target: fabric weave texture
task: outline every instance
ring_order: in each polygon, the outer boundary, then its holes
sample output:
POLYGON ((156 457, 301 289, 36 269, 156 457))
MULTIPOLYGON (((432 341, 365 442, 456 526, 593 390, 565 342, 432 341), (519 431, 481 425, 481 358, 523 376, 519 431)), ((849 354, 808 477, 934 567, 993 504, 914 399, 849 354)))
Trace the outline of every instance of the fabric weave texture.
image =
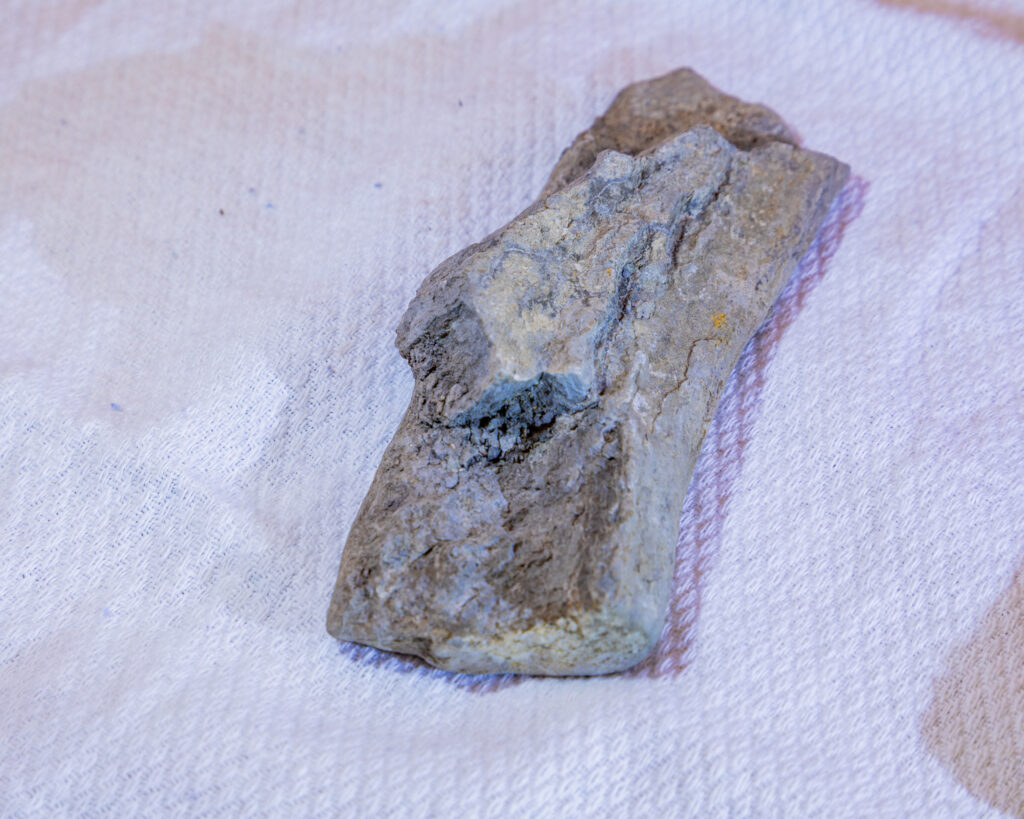
POLYGON ((310 3, 299 0, 13 2, 0 29, 0 622, 0 816, 310 816, 951 817, 1024 816, 1024 54, 1024 8, 1010 1, 758 3, 747 0, 310 3), (535 198, 559 153, 629 83, 689 65, 727 93, 774 108, 808 146, 848 162, 855 174, 766 324, 746 348, 709 431, 682 514, 672 612, 656 655, 632 672, 589 680, 459 676, 329 638, 323 623, 345 535, 411 392, 412 378, 393 346, 394 327, 428 269, 506 222, 535 198))

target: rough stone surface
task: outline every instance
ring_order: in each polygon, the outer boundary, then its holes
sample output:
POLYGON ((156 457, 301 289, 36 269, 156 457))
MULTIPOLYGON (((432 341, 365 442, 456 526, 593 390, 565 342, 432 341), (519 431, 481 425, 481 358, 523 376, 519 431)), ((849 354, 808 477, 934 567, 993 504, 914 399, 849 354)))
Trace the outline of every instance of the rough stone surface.
POLYGON ((698 451, 729 373, 818 228, 849 170, 832 158, 795 147, 793 135, 772 111, 724 96, 687 69, 624 89, 607 112, 563 154, 539 200, 501 230, 443 262, 424 282, 397 329, 397 346, 415 373, 414 394, 349 534, 328 616, 328 631, 339 638, 420 656, 440 668, 467 672, 597 674, 628 668, 649 653, 663 628, 679 514, 698 451))

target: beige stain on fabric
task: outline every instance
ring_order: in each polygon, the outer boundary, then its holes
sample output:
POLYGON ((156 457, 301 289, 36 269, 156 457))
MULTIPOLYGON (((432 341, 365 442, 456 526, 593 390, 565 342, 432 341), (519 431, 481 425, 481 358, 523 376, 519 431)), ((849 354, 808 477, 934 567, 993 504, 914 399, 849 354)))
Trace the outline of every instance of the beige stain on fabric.
POLYGON ((1019 42, 1024 42, 1024 15, 1019 14, 982 3, 954 2, 950 0, 877 0, 882 4, 947 17, 976 27, 985 34, 1006 37, 1019 42))
POLYGON ((1024 568, 1022 564, 1010 586, 987 612, 970 641, 955 652, 944 675, 936 682, 934 697, 923 718, 922 729, 927 747, 969 791, 993 806, 1014 816, 1024 817, 1024 568))
POLYGON ((26 248, 40 281, 21 281, 0 336, 0 376, 17 374, 40 383, 41 404, 58 397, 63 415, 142 431, 194 403, 230 375, 286 310, 348 297, 359 288, 379 287, 383 269, 402 270, 409 282, 388 278, 406 300, 427 268, 501 221, 474 209, 480 187, 497 182, 510 163, 477 135, 493 116, 508 117, 509 100, 460 99, 462 64, 471 55, 468 40, 445 53, 443 37, 396 39, 382 47, 299 48, 216 27, 195 46, 174 53, 133 56, 27 83, 0 111, 0 238, 26 248), (412 93, 393 67, 412 67, 423 87, 412 93), (455 183, 439 191, 438 178, 455 183), (404 250, 387 237, 402 236, 404 250))
POLYGON ((14 29, 31 31, 36 42, 48 42, 65 33, 81 20, 90 11, 101 7, 103 0, 67 0, 57 4, 18 4, 9 12, 5 22, 14 29))
MULTIPOLYGON (((953 651, 941 676, 934 683, 933 697, 923 717, 921 729, 926 748, 971 794, 1001 810, 1024 819, 1024 562, 1020 562, 1009 585, 982 616, 969 639, 953 651)), ((967 322, 978 332, 1019 334, 1022 305, 1017 297, 1024 274, 1024 245, 1019 228, 1024 222, 1024 177, 1020 178, 1017 191, 982 225, 975 249, 966 257, 945 288, 935 308, 941 321, 967 322)), ((945 367, 937 375, 942 379, 965 382, 990 395, 985 411, 965 417, 952 415, 945 422, 962 441, 965 461, 972 451, 995 445, 1006 436, 1018 436, 1024 427, 1024 394, 1019 383, 990 383, 985 359, 973 360, 965 350, 958 370, 945 367)), ((1009 548, 1020 549, 1021 530, 1006 529, 1009 548)))
POLYGON ((335 100, 346 84, 329 65, 304 75, 308 63, 290 66, 280 53, 268 55, 256 44, 221 31, 186 53, 132 58, 26 85, 19 97, 0 111, 0 154, 15 158, 0 168, 0 187, 6 191, 0 217, 28 222, 36 255, 60 278, 87 331, 73 334, 97 339, 90 358, 76 360, 57 327, 31 350, 37 368, 50 368, 52 379, 73 378, 75 368, 98 367, 82 386, 78 418, 109 416, 112 401, 126 410, 116 421, 147 425, 193 401, 230 370, 230 360, 219 353, 256 334, 271 317, 273 300, 295 298, 289 275, 298 261, 282 250, 299 230, 287 178, 297 154, 308 160, 310 152, 301 142, 319 138, 314 99, 335 100), (282 155, 277 168, 266 161, 270 145, 282 155))

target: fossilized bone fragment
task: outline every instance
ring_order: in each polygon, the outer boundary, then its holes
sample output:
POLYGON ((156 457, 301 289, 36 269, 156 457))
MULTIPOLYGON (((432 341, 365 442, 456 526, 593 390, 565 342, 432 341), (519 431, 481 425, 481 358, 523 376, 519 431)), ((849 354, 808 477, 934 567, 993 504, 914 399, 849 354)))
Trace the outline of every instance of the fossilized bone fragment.
POLYGON ((628 668, 649 653, 664 624, 680 510, 702 440, 730 371, 808 245, 848 174, 847 166, 827 156, 797 148, 792 134, 772 111, 722 95, 689 70, 625 88, 603 116, 562 155, 538 201, 494 234, 446 260, 427 277, 399 325, 396 344, 416 376, 413 397, 349 533, 328 615, 328 631, 338 638, 414 655, 447 670, 565 675, 603 673, 628 668))

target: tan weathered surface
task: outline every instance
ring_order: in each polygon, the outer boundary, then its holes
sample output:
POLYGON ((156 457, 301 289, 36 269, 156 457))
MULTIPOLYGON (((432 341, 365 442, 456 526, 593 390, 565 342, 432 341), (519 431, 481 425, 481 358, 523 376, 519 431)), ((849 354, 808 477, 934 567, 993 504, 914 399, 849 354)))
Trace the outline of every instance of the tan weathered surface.
POLYGON ((624 90, 610 110, 563 155, 540 199, 507 226, 442 263, 424 282, 399 326, 397 344, 417 378, 413 397, 349 534, 328 616, 328 631, 342 639, 418 655, 440 668, 472 672, 509 671, 542 674, 596 674, 627 668, 647 655, 660 633, 667 599, 678 516, 702 438, 732 366, 810 241, 849 171, 834 159, 794 147, 792 134, 771 111, 723 96, 687 70, 624 90))

